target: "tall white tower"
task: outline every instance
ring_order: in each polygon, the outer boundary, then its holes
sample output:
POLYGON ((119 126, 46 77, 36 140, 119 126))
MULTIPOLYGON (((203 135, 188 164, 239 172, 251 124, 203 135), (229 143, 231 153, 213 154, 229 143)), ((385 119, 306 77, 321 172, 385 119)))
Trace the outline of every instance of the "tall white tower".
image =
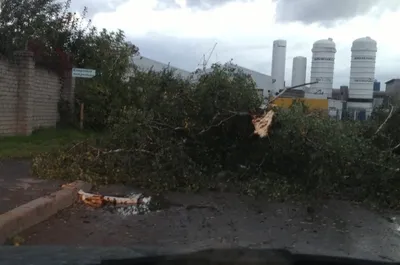
MULTIPOLYGON (((292 81, 291 86, 296 86, 300 85, 305 84, 306 80, 306 74, 307 62, 307 58, 302 56, 298 56, 293 58, 292 73, 292 81)), ((302 89, 305 87, 300 87, 296 89, 302 89)))
POLYGON ((318 82, 318 83, 310 85, 310 89, 306 93, 306 97, 311 98, 318 98, 325 99, 332 96, 332 92, 333 80, 334 74, 334 64, 335 60, 336 46, 332 39, 330 38, 316 41, 313 45, 312 52, 312 58, 311 71, 310 82, 318 82))
POLYGON ((373 89, 375 77, 375 68, 377 48, 377 42, 369 37, 365 37, 354 40, 352 45, 351 64, 349 88, 349 97, 347 105, 348 109, 351 109, 365 112, 366 117, 370 116, 373 106, 373 89))
POLYGON ((273 43, 272 64, 271 76, 274 81, 272 95, 275 95, 280 89, 284 89, 285 87, 285 70, 286 52, 286 48, 287 44, 286 40, 275 40, 273 43))

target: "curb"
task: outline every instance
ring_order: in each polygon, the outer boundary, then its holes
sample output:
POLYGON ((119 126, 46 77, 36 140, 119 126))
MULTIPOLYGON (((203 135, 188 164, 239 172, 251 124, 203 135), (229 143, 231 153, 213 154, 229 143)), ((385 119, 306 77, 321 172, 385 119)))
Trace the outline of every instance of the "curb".
POLYGON ((50 194, 31 201, 0 215, 0 244, 3 244, 9 238, 16 235, 24 230, 44 221, 61 210, 62 210, 70 206, 77 201, 78 197, 77 191, 81 189, 86 191, 91 189, 91 185, 82 181, 76 181, 74 182, 63 186, 62 189, 50 194))

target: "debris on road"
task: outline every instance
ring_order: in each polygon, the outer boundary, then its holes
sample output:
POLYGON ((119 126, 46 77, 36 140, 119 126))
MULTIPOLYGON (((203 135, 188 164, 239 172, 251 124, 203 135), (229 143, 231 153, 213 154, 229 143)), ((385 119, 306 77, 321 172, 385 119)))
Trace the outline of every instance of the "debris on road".
POLYGON ((137 205, 139 200, 142 196, 142 194, 134 194, 130 197, 124 197, 104 196, 99 194, 95 194, 87 193, 79 189, 78 193, 82 201, 87 204, 95 207, 99 207, 103 205, 105 203, 120 204, 127 205, 137 205))
POLYGON ((99 194, 95 194, 84 192, 83 190, 79 190, 78 193, 80 199, 83 203, 92 207, 99 208, 107 206, 111 206, 117 213, 124 216, 149 213, 150 209, 149 208, 151 200, 151 196, 147 197, 140 193, 132 193, 126 197, 106 196, 99 194))

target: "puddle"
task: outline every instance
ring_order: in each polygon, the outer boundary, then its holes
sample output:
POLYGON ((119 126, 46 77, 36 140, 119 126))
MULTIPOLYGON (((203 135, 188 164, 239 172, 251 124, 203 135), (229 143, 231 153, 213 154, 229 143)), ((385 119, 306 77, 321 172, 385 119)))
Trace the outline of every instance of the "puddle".
POLYGON ((29 184, 37 184, 45 182, 45 180, 32 178, 21 178, 16 180, 18 181, 29 184))
POLYGON ((121 205, 113 204, 112 202, 108 203, 107 203, 103 206, 103 210, 105 210, 119 215, 123 217, 125 217, 135 215, 146 214, 150 212, 151 210, 152 197, 150 196, 146 196, 139 194, 135 193, 131 193, 123 198, 135 198, 139 197, 137 205, 121 205))
POLYGON ((104 202, 103 206, 99 208, 100 210, 110 212, 114 214, 118 215, 122 217, 126 217, 134 215, 142 215, 157 211, 168 209, 173 206, 182 206, 180 205, 174 204, 169 201, 161 196, 149 196, 139 193, 133 192, 125 196, 109 196, 112 197, 133 199, 137 199, 137 205, 116 204, 115 202, 104 202))

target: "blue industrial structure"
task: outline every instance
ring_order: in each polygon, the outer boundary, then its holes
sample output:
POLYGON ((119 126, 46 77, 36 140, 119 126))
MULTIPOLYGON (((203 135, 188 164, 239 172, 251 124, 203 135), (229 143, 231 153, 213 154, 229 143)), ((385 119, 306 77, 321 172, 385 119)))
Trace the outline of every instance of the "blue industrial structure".
POLYGON ((375 79, 373 87, 373 91, 380 91, 380 85, 381 83, 376 80, 375 79))

